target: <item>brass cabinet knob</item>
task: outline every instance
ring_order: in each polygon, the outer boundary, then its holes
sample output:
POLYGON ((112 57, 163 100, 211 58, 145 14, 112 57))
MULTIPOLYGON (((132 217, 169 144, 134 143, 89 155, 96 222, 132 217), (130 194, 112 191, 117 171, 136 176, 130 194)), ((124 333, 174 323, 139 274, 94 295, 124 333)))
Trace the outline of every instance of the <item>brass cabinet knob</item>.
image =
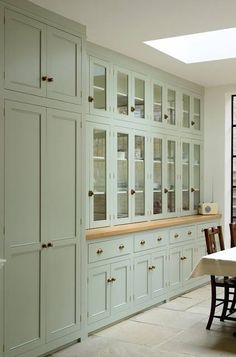
POLYGON ((202 228, 201 230, 202 234, 204 232, 204 228, 202 228))
POLYGON ((164 193, 168 193, 169 192, 167 188, 165 188, 164 191, 164 193))
POLYGON ((168 120, 166 119, 168 119, 168 115, 166 114, 164 114, 164 119, 168 120))
POLYGON ((143 245, 146 243, 145 240, 141 240, 140 244, 143 245))
POLYGON ((108 278, 107 281, 108 283, 112 282, 112 278, 108 278))
POLYGON ((94 192, 91 190, 88 191, 88 196, 91 197, 94 195, 94 192))
POLYGON ((156 266, 153 265, 152 268, 152 270, 155 270, 156 266))
POLYGON ((47 79, 48 82, 53 82, 54 80, 54 78, 52 77, 50 77, 48 78, 47 79))
POLYGON ((157 240, 157 241, 161 241, 162 239, 162 237, 158 237, 157 240))
POLYGON ((195 123, 194 121, 191 121, 191 124, 192 126, 196 124, 195 123))
POLYGON ((191 192, 195 192, 196 191, 192 186, 191 191, 191 192))
POLYGON ((117 279, 112 277, 111 280, 113 282, 117 281, 115 280, 117 279))
POLYGON ((46 76, 42 76, 41 80, 42 78, 42 81, 47 81, 48 77, 46 76))
POLYGON ((179 259, 184 260, 188 259, 187 258, 186 256, 183 256, 179 259))
POLYGON ((147 268, 151 271, 152 270, 152 266, 150 266, 147 268))
POLYGON ((47 244, 45 243, 43 243, 41 247, 43 248, 41 249, 43 249, 47 248, 47 244))
POLYGON ((130 107, 131 112, 134 112, 135 111, 135 107, 131 106, 131 109, 130 107))
POLYGON ((174 238, 178 238, 179 236, 180 235, 176 233, 174 236, 174 238))
POLYGON ((51 242, 50 241, 47 245, 48 248, 53 247, 53 243, 51 242))
POLYGON ((124 249, 124 244, 121 244, 119 247, 120 250, 124 249))
POLYGON ((188 231, 188 235, 191 235, 192 233, 192 231, 188 231))
POLYGON ((94 98, 92 96, 88 96, 88 102, 90 102, 90 103, 94 101, 94 98))
POLYGON ((98 254, 102 254, 103 253, 103 249, 99 248, 96 253, 98 254))
POLYGON ((133 189, 131 189, 131 195, 134 195, 135 194, 135 190, 133 189))

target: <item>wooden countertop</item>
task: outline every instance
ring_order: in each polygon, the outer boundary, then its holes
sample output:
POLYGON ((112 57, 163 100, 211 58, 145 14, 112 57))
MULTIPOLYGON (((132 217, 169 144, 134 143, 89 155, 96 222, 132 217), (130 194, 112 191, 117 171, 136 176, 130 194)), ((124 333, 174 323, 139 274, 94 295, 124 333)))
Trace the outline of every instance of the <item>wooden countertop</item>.
POLYGON ((114 236, 123 235, 131 233, 140 232, 144 231, 157 229, 166 228, 174 226, 183 225, 194 224, 209 221, 216 220, 221 218, 221 214, 217 214, 215 215, 195 215, 164 219, 149 221, 142 222, 138 223, 127 224, 115 226, 111 226, 103 228, 90 229, 86 230, 86 240, 90 240, 104 238, 114 236))

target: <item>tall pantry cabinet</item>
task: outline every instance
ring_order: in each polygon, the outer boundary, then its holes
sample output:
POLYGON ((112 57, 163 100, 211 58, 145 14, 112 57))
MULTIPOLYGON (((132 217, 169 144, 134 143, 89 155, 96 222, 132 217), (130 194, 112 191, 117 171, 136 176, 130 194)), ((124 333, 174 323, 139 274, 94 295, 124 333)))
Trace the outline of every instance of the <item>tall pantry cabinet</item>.
POLYGON ((0 3, 1 21, 1 91, 1 170, 5 173, 1 175, 1 232, 0 247, 7 261, 5 268, 5 278, 1 286, 1 316, 3 312, 1 336, 0 356, 37 356, 81 337, 81 246, 82 228, 81 197, 81 162, 83 103, 82 84, 84 79, 82 74, 85 28, 31 4, 29 8, 34 13, 28 13, 22 8, 13 8, 13 0, 0 3))

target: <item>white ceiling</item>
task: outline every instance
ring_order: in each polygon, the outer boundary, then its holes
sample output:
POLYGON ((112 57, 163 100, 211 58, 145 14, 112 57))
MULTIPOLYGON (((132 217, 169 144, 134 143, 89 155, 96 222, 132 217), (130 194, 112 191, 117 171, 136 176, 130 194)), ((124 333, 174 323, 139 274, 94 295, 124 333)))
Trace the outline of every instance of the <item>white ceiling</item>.
POLYGON ((189 80, 205 86, 213 86, 231 84, 236 84, 236 59, 223 60, 194 64, 184 64, 142 43, 144 41, 161 38, 227 28, 236 27, 236 0, 113 0, 30 0, 34 3, 69 18, 79 22, 87 27, 87 39, 91 42, 114 50, 189 80))

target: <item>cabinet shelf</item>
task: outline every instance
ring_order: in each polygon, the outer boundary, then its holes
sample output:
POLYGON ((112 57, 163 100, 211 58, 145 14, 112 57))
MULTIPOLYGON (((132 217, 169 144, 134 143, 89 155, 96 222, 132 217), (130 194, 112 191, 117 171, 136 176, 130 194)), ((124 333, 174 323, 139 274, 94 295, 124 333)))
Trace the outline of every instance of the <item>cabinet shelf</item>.
POLYGON ((144 190, 136 189, 135 192, 136 194, 143 193, 144 193, 144 190))
POLYGON ((101 156, 100 156, 93 156, 93 159, 96 160, 102 160, 100 161, 105 160, 105 157, 101 156))
POLYGON ((105 91, 105 88, 103 87, 97 86, 93 86, 94 90, 101 91, 105 91))
POLYGON ((144 98, 136 97, 135 96, 135 101, 138 100, 136 101, 144 102, 144 98))
POLYGON ((154 159, 153 162, 159 164, 161 164, 163 162, 159 159, 154 159))
POLYGON ((94 195, 103 195, 106 193, 103 191, 94 191, 94 195))
POLYGON ((157 106, 162 106, 162 103, 160 102, 154 102, 153 104, 157 106))
POLYGON ((117 191, 117 194, 127 194, 128 190, 126 189, 122 190, 117 191))
POLYGON ((117 96, 126 97, 128 97, 128 94, 120 92, 117 92, 117 96))
POLYGON ((141 162, 144 163, 144 159, 136 159, 133 161, 137 162, 141 162))

